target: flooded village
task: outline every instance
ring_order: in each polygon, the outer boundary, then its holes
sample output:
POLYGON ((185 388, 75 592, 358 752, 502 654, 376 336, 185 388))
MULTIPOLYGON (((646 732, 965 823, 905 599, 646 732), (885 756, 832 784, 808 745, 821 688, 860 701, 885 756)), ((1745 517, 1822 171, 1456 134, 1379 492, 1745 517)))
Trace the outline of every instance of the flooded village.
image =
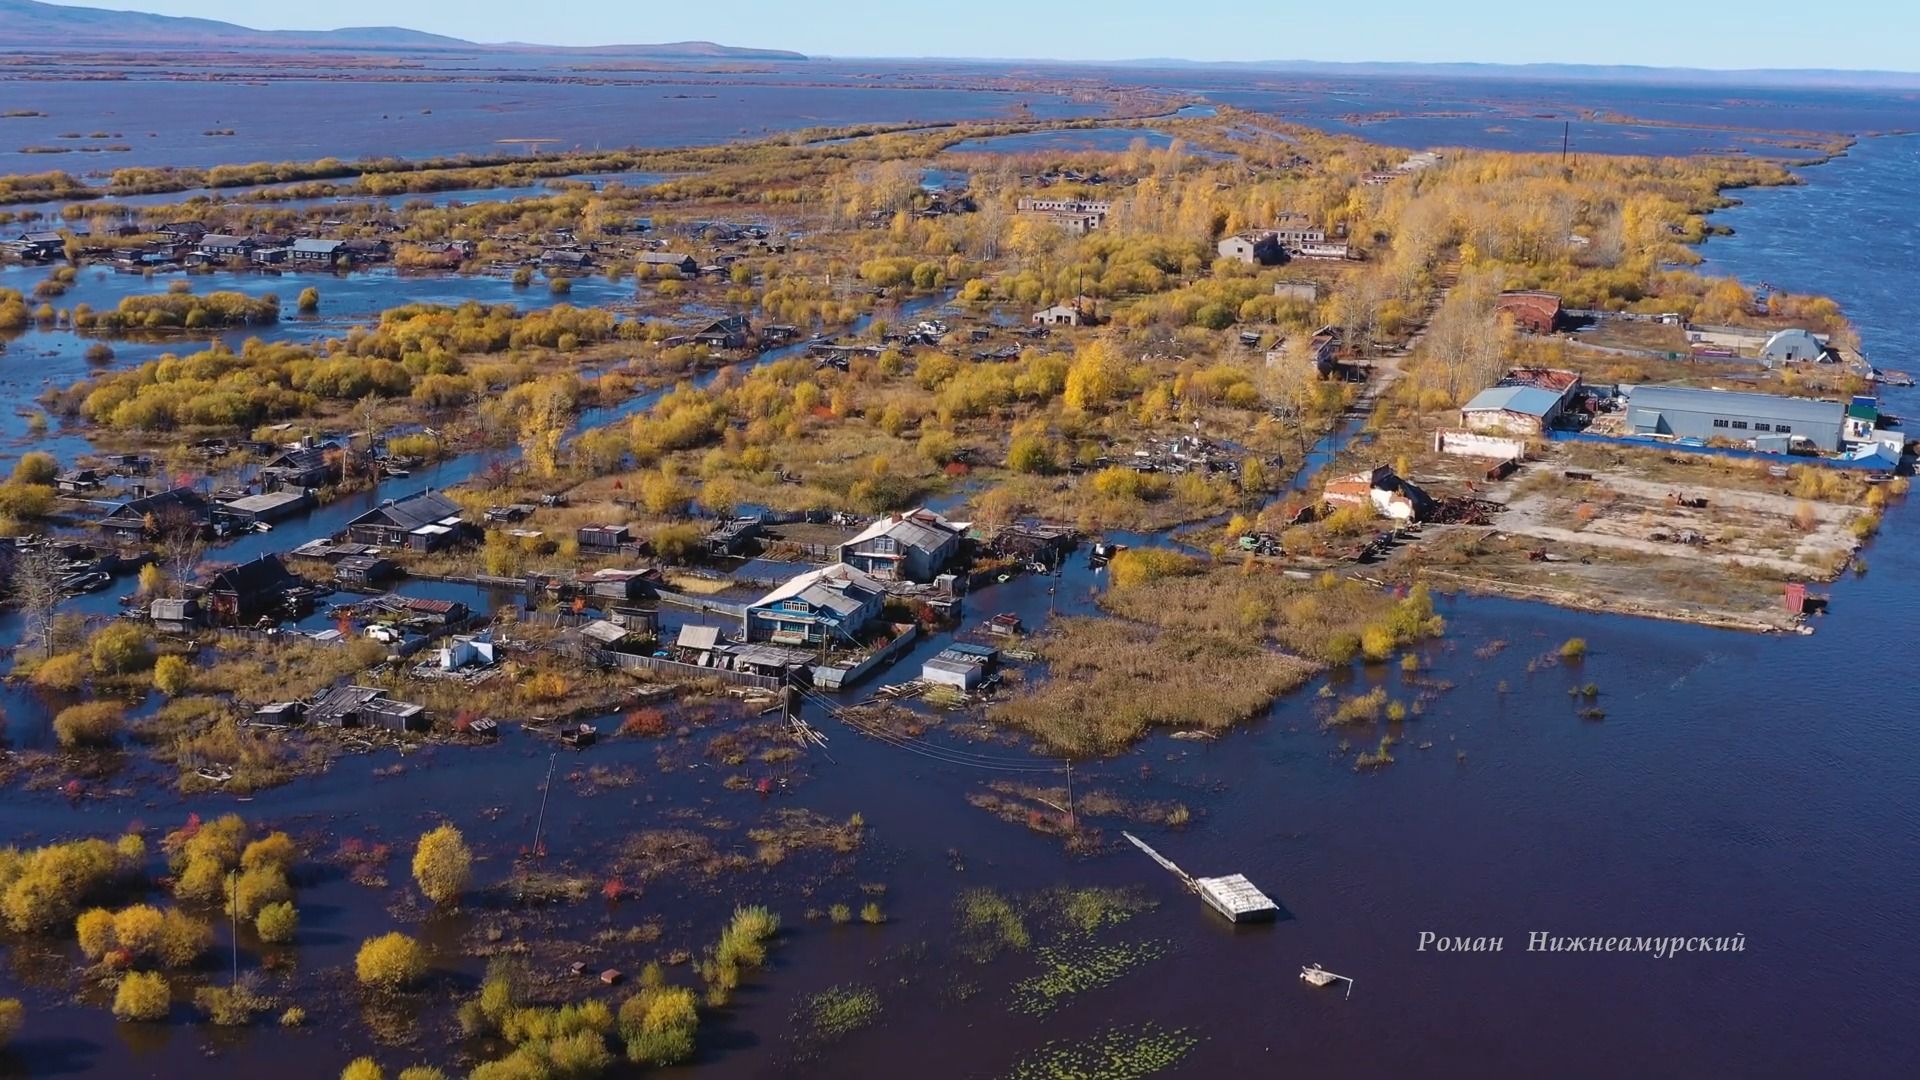
POLYGON ((1805 187, 1813 173, 1761 156, 1654 157, 1377 145, 1187 93, 1105 88, 1102 120, 1009 110, 941 124, 845 127, 702 146, 262 169, 221 182, 200 167, 0 178, 0 388, 10 395, 0 553, 12 663, 0 696, 8 846, 0 852, 0 1028, 20 1075, 281 1069, 301 1077, 597 1077, 690 1066, 722 1075, 877 1075, 961 1019, 1006 1038, 956 1053, 953 1075, 1132 1077, 1274 1063, 1186 1014, 1096 1013, 1159 978, 1206 1001, 1208 972, 1258 956, 1257 981, 1343 1036, 1379 977, 1373 931, 1349 925, 1308 956, 1286 936, 1303 921, 1353 922, 1368 886, 1405 894, 1334 833, 1344 812, 1433 844, 1435 792, 1521 772, 1522 710, 1594 739, 1652 708, 1628 673, 1666 652, 1775 650, 1859 635, 1875 535, 1909 495, 1908 378, 1854 322, 1849 300, 1705 272, 1740 197, 1805 187), (1124 132, 1110 150, 994 141, 1124 132), (1322 806, 1281 809, 1280 772, 1322 806))

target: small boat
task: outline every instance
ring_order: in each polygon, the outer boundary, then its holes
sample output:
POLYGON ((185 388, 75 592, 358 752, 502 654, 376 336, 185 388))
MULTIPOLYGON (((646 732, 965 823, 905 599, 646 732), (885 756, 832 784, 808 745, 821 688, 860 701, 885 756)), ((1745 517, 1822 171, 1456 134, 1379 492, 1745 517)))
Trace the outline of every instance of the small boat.
POLYGON ((576 725, 571 725, 561 731, 559 736, 562 742, 576 748, 583 748, 593 745, 597 740, 597 728, 589 724, 581 723, 576 725))
POLYGON ((1354 980, 1348 977, 1335 974, 1315 963, 1303 967, 1300 974, 1302 980, 1316 987, 1324 987, 1337 980, 1347 982, 1347 992, 1346 997, 1350 998, 1354 980))

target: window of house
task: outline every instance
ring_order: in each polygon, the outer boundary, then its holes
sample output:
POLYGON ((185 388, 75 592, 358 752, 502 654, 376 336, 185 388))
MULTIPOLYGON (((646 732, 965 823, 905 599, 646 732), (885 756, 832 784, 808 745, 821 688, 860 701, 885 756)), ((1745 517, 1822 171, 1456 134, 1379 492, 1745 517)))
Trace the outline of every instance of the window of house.
POLYGON ((1745 421, 1737 420, 1732 422, 1732 427, 1736 429, 1747 429, 1749 424, 1745 421))
POLYGON ((1789 424, 1777 424, 1774 429, 1776 433, 1790 433, 1792 430, 1789 424))
POLYGON ((1714 419, 1712 422, 1713 426, 1719 428, 1725 428, 1729 426, 1729 421, 1722 419, 1714 419))
POLYGON ((1753 430, 1760 432, 1766 432, 1771 430, 1771 425, 1767 423, 1755 423, 1753 426, 1753 430))

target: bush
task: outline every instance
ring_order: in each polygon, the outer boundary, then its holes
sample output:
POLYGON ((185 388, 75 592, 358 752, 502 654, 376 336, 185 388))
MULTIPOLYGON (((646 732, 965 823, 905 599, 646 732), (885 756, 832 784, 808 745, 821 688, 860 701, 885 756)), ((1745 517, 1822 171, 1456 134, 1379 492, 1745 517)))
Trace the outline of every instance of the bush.
POLYGON ((1588 645, 1584 638, 1574 637, 1565 641, 1559 650, 1560 657, 1569 660, 1576 660, 1584 657, 1588 650, 1588 645))
POLYGON ((355 964, 357 977, 361 984, 385 992, 398 992, 416 983, 426 974, 426 960, 421 945, 406 935, 396 931, 364 941, 357 954, 355 964))
POLYGON ((0 484, 0 514, 16 520, 44 518, 52 511, 55 497, 54 489, 49 486, 13 483, 0 484))
POLYGON ((110 885, 137 872, 144 857, 144 846, 135 841, 118 845, 95 839, 49 845, 23 854, 10 849, 0 851, 0 911, 9 927, 17 933, 41 933, 69 923, 83 904, 110 885))
POLYGON ((158 941, 155 947, 155 958, 166 967, 173 969, 184 969, 196 963, 212 944, 212 934, 206 923, 178 909, 169 909, 165 914, 158 941))
POLYGON ((93 671, 97 674, 108 675, 124 674, 144 670, 154 663, 152 644, 143 628, 134 622, 116 621, 94 634, 89 646, 93 671))
POLYGON ((262 941, 272 944, 284 944, 292 942, 297 934, 298 914, 295 905, 289 901, 280 901, 266 905, 261 909, 255 920, 256 930, 262 941))
POLYGON ((292 892, 285 871, 274 865, 263 865, 242 871, 233 882, 225 909, 227 913, 241 919, 253 920, 267 905, 291 900, 292 892))
POLYGON ((298 310, 302 313, 311 313, 318 310, 320 298, 319 290, 315 287, 307 287, 301 291, 297 299, 298 310))
POLYGON ((113 1016, 123 1021, 153 1021, 163 1019, 171 1009, 171 990, 165 977, 157 973, 144 973, 136 972, 124 976, 116 989, 112 1008, 113 1016))
POLYGON ((634 1064, 648 1066, 667 1066, 685 1061, 693 1055, 698 1021, 695 996, 690 989, 660 986, 645 988, 622 1004, 619 1013, 619 1027, 626 1044, 627 1058, 634 1064))
POLYGON ((266 1007, 268 1003, 260 998, 244 980, 240 985, 230 987, 216 986, 204 986, 195 991, 194 1003, 207 1013, 208 1019, 217 1026, 235 1027, 249 1024, 257 1012, 266 1007))
POLYGON ((21 456, 11 473, 11 481, 16 484, 37 485, 43 486, 52 484, 59 471, 58 461, 50 454, 43 451, 29 451, 21 456))
POLYGON ((305 1024, 307 1018, 304 1008, 297 1006, 291 1006, 284 1011, 279 1020, 280 1025, 284 1027, 298 1027, 305 1024))
POLYGON ((60 745, 68 748, 109 746, 114 742, 121 729, 124 709, 117 703, 106 701, 91 701, 68 707, 56 715, 53 722, 53 728, 60 745))
POLYGON ((384 1072, 372 1057, 361 1057, 349 1063, 340 1074, 340 1080, 384 1080, 384 1072))
POLYGON ((78 653, 62 653, 46 659, 33 670, 31 680, 34 685, 46 688, 68 691, 78 690, 85 681, 88 666, 86 657, 78 653))
POLYGON ((6 1047, 22 1028, 24 1019, 24 1007, 18 999, 0 999, 0 1051, 6 1047))
POLYGON ((299 857, 298 849, 290 837, 283 831, 274 831, 267 836, 249 843, 242 852, 239 859, 239 868, 249 871, 264 869, 277 869, 284 873, 290 872, 299 857))
POLYGON ((446 1080, 445 1072, 435 1067, 420 1065, 422 1066, 412 1066, 402 1070, 398 1075, 397 1080, 446 1080))
POLYGON ((170 697, 177 696, 189 688, 191 674, 191 666, 185 658, 178 655, 170 654, 158 657, 154 667, 153 679, 156 689, 170 697))
POLYGON ((863 922, 872 925, 878 925, 886 922, 886 917, 879 904, 875 902, 869 902, 861 908, 861 918, 863 922))
POLYGON ((444 824, 424 834, 420 839, 412 863, 413 875, 423 894, 437 904, 447 904, 457 900, 470 884, 472 855, 459 830, 450 825, 444 824))
POLYGON ((1202 568, 1198 560, 1179 552, 1160 548, 1132 548, 1115 554, 1109 563, 1110 582, 1115 589, 1144 585, 1164 578, 1197 574, 1202 568))
POLYGON ((1019 473, 1036 474, 1050 472, 1056 467, 1051 449, 1042 437, 1028 435, 1014 439, 1010 445, 1007 460, 1007 467, 1019 473))
POLYGON ((77 942, 84 956, 90 960, 99 960, 115 947, 116 938, 113 913, 103 908, 94 908, 82 913, 76 920, 75 928, 77 942))

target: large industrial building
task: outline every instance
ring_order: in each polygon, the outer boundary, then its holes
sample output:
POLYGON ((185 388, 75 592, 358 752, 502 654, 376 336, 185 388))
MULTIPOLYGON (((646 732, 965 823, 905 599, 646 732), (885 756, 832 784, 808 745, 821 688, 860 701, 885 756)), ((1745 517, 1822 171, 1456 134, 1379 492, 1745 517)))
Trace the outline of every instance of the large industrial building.
POLYGON ((1633 434, 1669 436, 1677 438, 1744 440, 1784 435, 1828 453, 1840 450, 1846 407, 1842 402, 1754 393, 1671 386, 1645 385, 1632 388, 1628 395, 1628 427, 1633 434))

